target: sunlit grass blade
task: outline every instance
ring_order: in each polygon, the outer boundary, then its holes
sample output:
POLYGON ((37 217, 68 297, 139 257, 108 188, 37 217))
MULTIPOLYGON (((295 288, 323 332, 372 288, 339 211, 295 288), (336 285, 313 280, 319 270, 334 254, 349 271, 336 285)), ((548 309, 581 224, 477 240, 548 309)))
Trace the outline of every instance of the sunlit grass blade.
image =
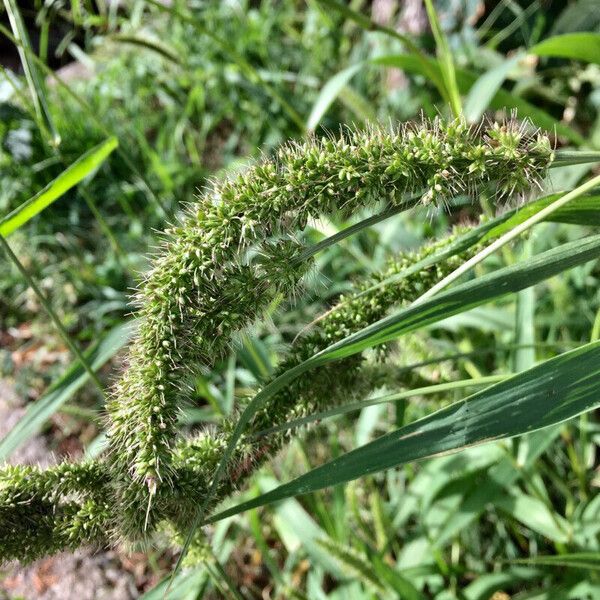
POLYGON ((363 476, 425 458, 459 450, 473 445, 515 436, 563 422, 600 404, 600 341, 570 351, 472 396, 345 454, 265 494, 221 512, 204 521, 214 522, 253 508, 266 505, 283 499, 344 483, 363 476))
POLYGON ((566 519, 553 507, 539 498, 525 493, 517 488, 505 491, 494 499, 494 507, 514 520, 521 523, 530 530, 538 533, 547 539, 559 544, 568 543, 572 538, 572 527, 566 519))
MULTIPOLYGON (((89 380, 89 375, 80 364, 74 362, 60 378, 53 383, 42 397, 28 406, 24 414, 11 430, 0 442, 0 461, 4 461, 22 444, 38 432, 45 422, 89 380)), ((121 349, 125 346, 131 337, 132 323, 126 323, 116 327, 106 335, 104 339, 92 348, 87 350, 84 355, 93 370, 97 371, 121 349)))
POLYGON ((489 245, 470 258, 419 297, 415 302, 420 303, 434 295, 455 281, 485 259, 551 215, 562 207, 567 206, 569 203, 600 185, 600 174, 593 178, 584 182, 576 188, 563 195, 522 222, 503 234, 489 245))
POLYGON ((363 63, 357 63, 339 72, 326 82, 323 86, 313 106, 307 121, 307 130, 314 131, 329 108, 338 97, 352 77, 364 67, 363 63))
MULTIPOLYGON (((600 225, 600 195, 596 194, 584 195, 561 207, 545 217, 543 221, 583 225, 596 226, 600 225)), ((494 225, 481 238, 482 242, 494 239, 511 230, 560 198, 563 194, 555 193, 544 197, 506 213, 500 218, 493 221, 494 225)))
POLYGON ((84 154, 41 191, 15 209, 9 214, 0 220, 0 235, 6 237, 23 225, 95 171, 118 146, 117 138, 109 138, 84 154))
POLYGON ((502 86, 507 76, 524 57, 523 53, 519 53, 504 60, 498 65, 492 68, 479 77, 474 83, 467 94, 464 104, 464 116, 468 122, 476 122, 481 118, 493 98, 502 86))
MULTIPOLYGON (((517 293, 516 305, 515 326, 515 341, 518 347, 514 356, 514 370, 518 372, 531 367, 535 364, 535 296, 535 292, 534 288, 528 288, 517 293)), ((528 240, 524 247, 525 256, 531 254, 531 244, 528 240)))

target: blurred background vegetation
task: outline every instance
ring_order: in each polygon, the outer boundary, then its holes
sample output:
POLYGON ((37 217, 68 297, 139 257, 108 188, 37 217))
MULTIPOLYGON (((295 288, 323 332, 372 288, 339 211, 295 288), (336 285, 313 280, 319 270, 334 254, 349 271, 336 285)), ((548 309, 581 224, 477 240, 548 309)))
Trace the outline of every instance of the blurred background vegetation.
MULTIPOLYGON (((32 279, 37 282, 72 340, 87 353, 106 385, 120 368, 119 351, 127 342, 130 295, 163 229, 210 180, 233 172, 287 140, 337 130, 344 124, 395 122, 447 114, 446 101, 422 65, 439 53, 422 0, 144 0, 5 0, 0 27, 0 219, 42 190, 85 153, 113 135, 120 145, 94 172, 10 236, 11 246, 32 279)), ((600 431, 595 413, 539 435, 473 448, 456 455, 440 457, 219 522, 212 533, 213 554, 202 567, 181 576, 169 597, 306 598, 434 598, 441 600, 600 598, 600 506, 597 448, 600 431)), ((465 115, 472 121, 514 108, 553 135, 558 146, 600 149, 600 45, 556 50, 544 50, 544 41, 563 35, 600 31, 598 0, 438 0, 434 4, 453 57, 465 115)), ((399 364, 416 364, 414 381, 422 385, 509 372, 529 366, 600 334, 598 268, 591 263, 507 300, 452 318, 409 341, 398 355, 399 364)), ((77 364, 23 274, 5 257, 0 262, 0 378, 14 390, 21 421, 0 443, 3 461, 38 435, 56 456, 94 455, 102 449, 101 418, 104 399, 77 364)), ((417 212, 391 219, 324 251, 301 296, 240 337, 227 360, 196 381, 197 403, 187 410, 182 428, 202 428, 232 411, 234 397, 245 395, 272 371, 285 345, 356 279, 383 266, 389 253, 416 246, 472 216, 467 205, 446 213, 417 212)), ((254 479, 249 494, 264 490, 352 447, 461 397, 448 392, 367 409, 330 421, 292 445, 254 479)), ((162 597, 150 589, 168 573, 176 556, 159 546, 134 560, 124 552, 118 567, 136 573, 129 597, 162 597)), ((514 249, 516 256, 577 238, 585 228, 553 224, 514 249)), ((556 169, 548 188, 557 191, 574 185, 591 170, 585 165, 556 169)), ((318 221, 308 234, 316 241, 348 223, 318 221)), ((490 269, 515 259, 507 252, 487 263, 490 269)))

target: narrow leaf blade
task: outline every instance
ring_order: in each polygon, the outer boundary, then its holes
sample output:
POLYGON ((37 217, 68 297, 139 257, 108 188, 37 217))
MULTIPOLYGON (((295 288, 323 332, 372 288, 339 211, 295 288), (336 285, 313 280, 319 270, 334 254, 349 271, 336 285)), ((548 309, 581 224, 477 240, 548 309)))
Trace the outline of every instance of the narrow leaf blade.
POLYGON ((558 356, 466 399, 453 404, 418 421, 379 438, 372 442, 345 454, 267 493, 217 514, 206 521, 214 522, 252 508, 266 505, 289 497, 308 493, 350 481, 366 475, 425 458, 459 450, 472 445, 515 436, 562 422, 600 405, 600 342, 594 342, 558 356))
POLYGON ((89 175, 103 163, 106 159, 118 146, 117 138, 111 137, 85 153, 37 194, 25 202, 0 221, 0 235, 6 237, 12 233, 42 211, 89 175))
POLYGON ((532 47, 529 52, 538 56, 547 56, 573 59, 591 63, 600 64, 600 34, 589 32, 578 32, 560 35, 548 38, 532 47))

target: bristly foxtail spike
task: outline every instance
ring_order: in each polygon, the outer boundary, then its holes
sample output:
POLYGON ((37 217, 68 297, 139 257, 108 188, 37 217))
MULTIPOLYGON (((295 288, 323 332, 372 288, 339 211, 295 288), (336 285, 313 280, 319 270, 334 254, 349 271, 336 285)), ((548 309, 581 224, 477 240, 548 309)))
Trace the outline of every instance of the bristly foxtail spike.
MULTIPOLYGON (((190 393, 183 383, 193 364, 211 366, 228 351, 232 336, 256 320, 280 293, 287 298, 296 291, 308 267, 289 260, 299 249, 294 241, 266 247, 271 259, 259 264, 246 264, 240 259, 247 250, 266 241, 272 234, 291 235, 312 216, 335 214, 341 207, 350 214, 388 198, 391 205, 399 204, 412 189, 423 194, 423 205, 444 206, 454 195, 469 194, 494 184, 500 200, 510 192, 523 193, 542 178, 552 159, 552 147, 544 135, 535 143, 512 125, 471 127, 461 121, 422 121, 386 128, 371 126, 360 132, 354 127, 340 136, 310 137, 306 142, 283 145, 273 160, 263 158, 251 167, 224 180, 213 182, 185 211, 182 219, 171 224, 158 245, 152 266, 136 294, 139 327, 127 357, 126 366, 107 404, 109 451, 107 458, 97 463, 102 473, 101 497, 84 498, 93 504, 105 531, 114 530, 125 539, 145 539, 164 517, 173 517, 173 502, 183 502, 180 492, 188 483, 181 462, 181 441, 177 440, 177 409, 190 393), (102 502, 115 507, 102 523, 102 502)), ((49 540, 35 539, 37 551, 54 551, 63 545, 64 531, 57 518, 75 527, 70 515, 83 515, 86 510, 83 497, 58 496, 56 502, 45 499, 39 506, 39 521, 56 526, 49 540)), ((346 362, 347 373, 324 369, 319 385, 313 376, 301 381, 299 390, 307 408, 318 404, 320 391, 351 385, 360 369, 361 359, 346 362)), ((199 492, 210 477, 227 439, 223 430, 202 442, 200 453, 183 453, 202 475, 197 481, 199 492)), ((345 327, 338 331, 336 323, 326 323, 324 341, 377 317, 375 312, 354 302, 345 327)), ((293 394, 280 404, 281 414, 275 408, 255 420, 284 417, 295 403, 293 394)), ((0 515, 0 532, 6 532, 15 514, 9 508, 6 519, 0 515)), ((72 529, 69 545, 83 542, 83 529, 72 529)), ((319 337, 302 351, 313 352, 323 340, 319 337)), ((409 298, 411 289, 400 285, 398 292, 409 298)), ((222 482, 220 496, 227 492, 227 482, 222 482)), ((18 488, 14 477, 5 484, 18 488)))

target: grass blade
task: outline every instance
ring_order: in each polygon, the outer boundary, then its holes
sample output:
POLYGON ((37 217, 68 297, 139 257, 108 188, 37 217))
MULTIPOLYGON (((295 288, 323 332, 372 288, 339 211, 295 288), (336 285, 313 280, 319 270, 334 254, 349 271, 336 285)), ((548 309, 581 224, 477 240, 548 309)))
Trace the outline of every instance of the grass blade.
POLYGON ((529 52, 538 56, 545 56, 567 58, 598 64, 600 64, 600 34, 589 32, 578 32, 565 34, 548 38, 530 48, 529 52))
POLYGON ((549 205, 544 207, 538 212, 505 233, 492 243, 464 263, 458 268, 431 288, 415 302, 421 302, 437 293, 439 290, 443 289, 462 275, 499 249, 538 223, 542 221, 560 208, 584 194, 600 184, 600 174, 571 191, 561 196, 549 205))
POLYGON ((596 570, 600 570, 600 553, 596 552, 578 552, 566 554, 545 556, 538 556, 525 559, 517 559, 508 561, 513 564, 526 564, 532 566, 541 566, 562 567, 578 569, 596 570))
POLYGON ((498 65, 480 76, 474 83, 469 91, 464 104, 464 116, 468 122, 475 122, 479 120, 489 105, 493 98, 500 89, 506 78, 511 71, 523 58, 523 54, 520 53, 515 56, 504 60, 498 65))
POLYGON ((375 440, 301 476, 294 480, 256 498, 233 507, 209 518, 206 522, 215 522, 238 513, 300 494, 304 494, 347 482, 366 475, 428 457, 456 451, 472 445, 519 435, 559 423, 594 408, 600 403, 600 342, 593 342, 559 356, 420 420, 375 440))
POLYGON ((436 48, 441 72, 449 102, 454 117, 459 117, 462 113, 461 99, 456 79, 456 75, 453 57, 449 47, 448 41, 443 31, 435 9, 431 0, 425 0, 425 5, 430 25, 436 44, 436 48))
POLYGON ((35 63, 30 59, 32 51, 28 33, 21 16, 17 3, 13 0, 4 0, 4 4, 14 36, 18 42, 17 48, 28 85, 37 116, 45 125, 51 136, 50 142, 52 146, 56 147, 60 144, 61 138, 54 124, 52 116, 49 109, 49 104, 46 97, 46 89, 44 79, 40 74, 35 63))
MULTIPOLYGON (((516 304, 515 327, 515 342, 518 347, 515 353, 514 362, 515 362, 514 369, 516 372, 524 370, 532 366, 535 362, 535 292, 534 288, 529 288, 518 293, 516 304)), ((527 244, 527 248, 531 245, 527 244)))
POLYGON ((181 66, 181 61, 177 55, 177 52, 162 41, 136 35, 118 33, 120 34, 112 34, 109 39, 119 43, 128 44, 152 51, 156 53, 177 65, 181 66))
POLYGON ((333 103, 353 76, 363 67, 363 63, 357 63, 339 72, 326 82, 320 92, 308 118, 306 127, 308 131, 314 131, 329 108, 333 103))
MULTIPOLYGON (((545 216, 544 221, 581 225, 596 226, 600 225, 600 194, 591 194, 582 196, 545 216)), ((509 212, 492 222, 494 226, 489 229, 481 239, 482 242, 496 238, 509 231, 546 207, 554 203, 563 194, 555 193, 544 197, 509 212)))
POLYGON ((117 138, 111 137, 85 153, 70 166, 38 193, 15 209, 8 215, 0 220, 0 235, 6 237, 26 223, 96 170, 117 147, 118 143, 117 138))

